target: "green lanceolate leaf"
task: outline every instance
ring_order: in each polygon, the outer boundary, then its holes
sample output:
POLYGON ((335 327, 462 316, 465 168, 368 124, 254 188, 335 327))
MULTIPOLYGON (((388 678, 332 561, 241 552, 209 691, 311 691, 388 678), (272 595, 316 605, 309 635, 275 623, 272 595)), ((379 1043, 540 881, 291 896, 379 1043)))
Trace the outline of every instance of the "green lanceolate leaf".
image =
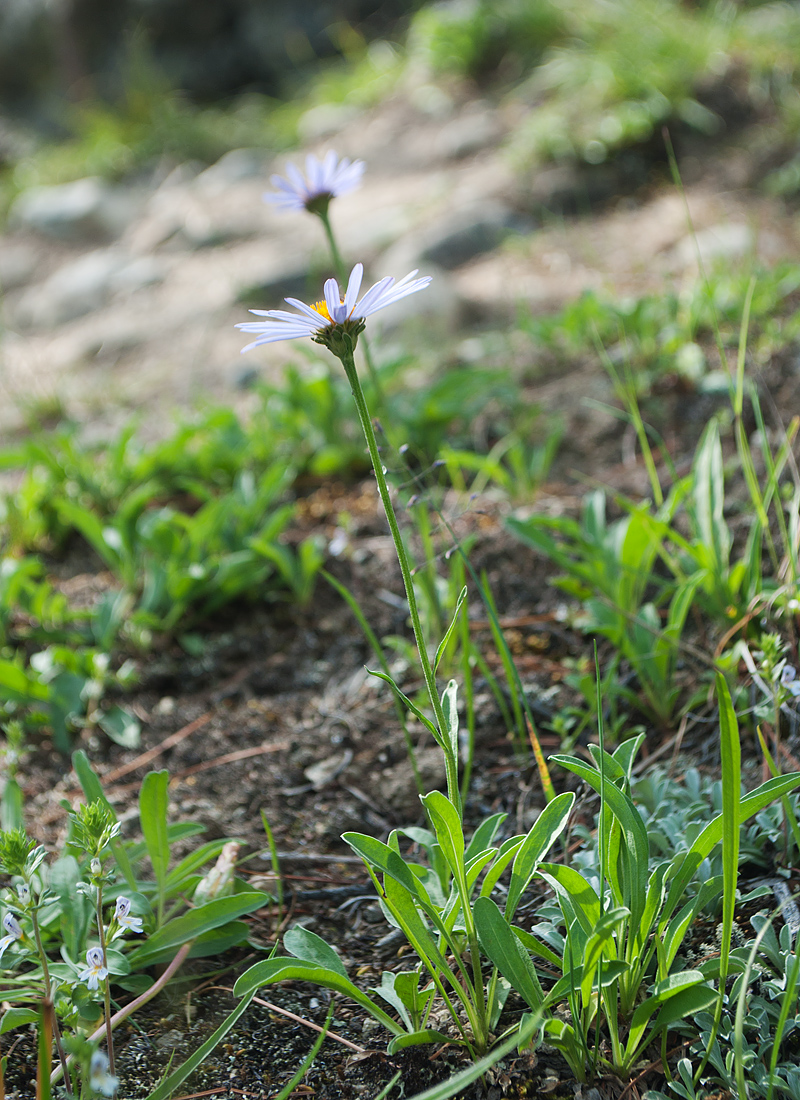
POLYGON ((143 781, 139 797, 140 824, 158 887, 159 922, 163 913, 164 889, 169 861, 170 851, 167 823, 169 774, 166 769, 156 772, 150 772, 143 781))
POLYGON ((433 1029, 425 1029, 397 1036, 388 1043, 387 1052, 392 1055, 403 1049, 413 1046, 434 1043, 458 1044, 460 1042, 452 1036, 433 1029))
POLYGON ((590 884, 578 871, 573 868, 558 864, 540 864, 536 872, 552 885, 558 896, 563 909, 577 920, 587 935, 591 935, 600 918, 601 912, 600 899, 590 884))
POLYGON ((456 808, 446 796, 437 790, 421 798, 436 831, 438 841, 452 874, 461 887, 464 883, 464 858, 465 844, 461 819, 456 808))
POLYGON ((317 935, 301 926, 296 926, 286 932, 284 936, 284 946, 292 955, 303 960, 336 972, 347 978, 347 973, 336 951, 317 935))
POLYGON ((495 902, 491 898, 479 897, 475 902, 473 909, 476 929, 482 951, 534 1011, 539 1009, 544 1001, 544 995, 529 954, 524 949, 495 902))
POLYGON ((128 956, 132 967, 140 969, 148 965, 155 957, 160 956, 168 949, 175 949, 209 931, 250 912, 262 907, 269 902, 269 895, 254 890, 212 900, 166 923, 149 937, 147 941, 133 950, 128 956))
POLYGON ((257 963, 245 972, 234 984, 234 996, 246 996, 263 987, 287 980, 306 981, 346 995, 364 1008, 394 1035, 404 1034, 403 1028, 347 978, 337 971, 330 970, 306 960, 284 957, 278 957, 257 963))
POLYGON ((433 667, 434 673, 437 671, 442 657, 447 647, 449 641, 457 624, 458 618, 467 595, 467 589, 465 585, 462 589, 459 595, 454 613, 450 624, 438 647, 433 667))
MULTIPOLYGON (((611 782, 603 785, 603 792, 608 806, 620 824, 625 838, 625 859, 627 880, 625 884, 625 902, 631 910, 633 925, 638 922, 644 905, 649 869, 649 842, 645 825, 633 802, 611 782)), ((550 758, 584 779, 599 795, 601 792, 601 775, 596 769, 586 765, 575 757, 557 756, 550 758)))
POLYGON ((544 808, 518 850, 514 860, 505 911, 506 920, 511 921, 524 891, 527 887, 536 870, 537 865, 549 850, 555 840, 565 828, 574 803, 575 796, 571 792, 559 795, 544 808))
POLYGON ((394 849, 373 837, 358 833, 349 832, 342 835, 342 839, 370 866, 395 880, 414 896, 428 901, 424 888, 409 866, 394 849))

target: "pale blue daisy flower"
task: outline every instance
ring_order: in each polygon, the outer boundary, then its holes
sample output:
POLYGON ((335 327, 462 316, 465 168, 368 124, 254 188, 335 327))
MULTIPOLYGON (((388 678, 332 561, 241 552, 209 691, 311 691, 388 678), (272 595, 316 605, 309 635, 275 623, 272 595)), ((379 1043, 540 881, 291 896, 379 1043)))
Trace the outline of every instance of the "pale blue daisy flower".
POLYGON ((19 941, 23 938, 23 930, 14 916, 10 913, 6 913, 2 920, 2 924, 8 934, 0 939, 0 960, 8 947, 12 944, 19 941))
POLYGON ((99 987, 99 982, 108 977, 108 969, 103 965, 104 961, 104 957, 102 949, 98 947, 94 947, 89 949, 86 954, 87 968, 82 971, 78 974, 78 981, 85 982, 90 990, 97 990, 99 987))
POLYGON ((135 933, 142 933, 142 918, 130 916, 131 900, 123 896, 119 896, 116 901, 114 918, 120 927, 135 933))
POLYGON ((96 1049, 91 1056, 89 1084, 92 1091, 101 1093, 107 1097, 113 1097, 119 1086, 119 1078, 109 1073, 109 1060, 105 1053, 96 1049))
POLYGON ((365 165, 363 161, 351 161, 347 158, 339 159, 334 151, 330 150, 322 160, 313 155, 307 155, 305 176, 290 162, 286 169, 287 178, 276 175, 269 177, 276 191, 263 194, 264 201, 286 210, 301 210, 305 209, 324 214, 331 199, 359 188, 365 165))
POLYGON ((250 310, 254 314, 272 319, 262 322, 241 322, 235 326, 244 332, 257 334, 257 339, 242 349, 243 353, 263 344, 303 337, 313 338, 337 326, 345 326, 352 321, 359 331, 364 327, 358 324, 367 317, 413 293, 426 288, 431 282, 431 276, 416 279, 417 271, 413 271, 398 282, 390 275, 373 285, 356 303, 363 276, 363 265, 359 263, 352 270, 345 295, 341 297, 338 282, 334 279, 327 280, 324 286, 324 299, 309 306, 293 297, 284 300, 299 313, 277 310, 250 310))

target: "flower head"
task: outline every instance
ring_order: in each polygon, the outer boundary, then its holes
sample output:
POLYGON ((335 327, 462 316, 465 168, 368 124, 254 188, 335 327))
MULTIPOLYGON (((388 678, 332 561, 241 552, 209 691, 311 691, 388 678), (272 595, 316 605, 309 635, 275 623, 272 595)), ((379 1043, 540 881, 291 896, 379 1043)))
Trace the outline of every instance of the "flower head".
POLYGON ((103 965, 104 957, 102 949, 98 947, 94 947, 89 949, 86 954, 87 968, 80 972, 78 976, 79 981, 85 981, 90 990, 97 990, 99 986, 99 982, 108 976, 108 969, 103 965))
POLYGON ((322 160, 312 155, 306 156, 306 177, 290 162, 286 170, 288 179, 273 174, 269 180, 277 190, 263 194, 264 201, 287 210, 305 210, 325 216, 331 199, 354 190, 359 186, 364 169, 364 161, 351 162, 347 157, 339 161, 336 153, 330 150, 322 160))
POLYGON ((245 332, 257 334, 257 339, 241 350, 245 352, 264 344, 307 336, 330 347, 329 340, 337 328, 346 332, 354 339, 363 330, 365 318, 411 294, 427 287, 432 280, 429 276, 416 279, 417 271, 413 271, 397 283, 392 276, 387 276, 374 285, 356 302, 363 275, 363 265, 359 263, 352 269, 344 299, 340 295, 339 285, 335 279, 328 279, 324 286, 324 299, 309 306, 292 297, 284 300, 300 312, 295 313, 279 310, 250 310, 253 314, 273 319, 268 321, 239 323, 236 327, 245 332))
POLYGON ((10 913, 6 913, 2 920, 2 924, 8 934, 0 939, 0 960, 5 951, 11 944, 20 940, 23 938, 23 932, 21 927, 15 917, 10 913))
POLYGON ((116 903, 114 917, 121 928, 127 929, 135 933, 142 933, 142 919, 134 916, 130 916, 131 900, 123 896, 118 896, 116 903))
POLYGON ((105 1053, 96 1049, 91 1055, 89 1084, 91 1089, 96 1092, 100 1092, 107 1097, 113 1097, 119 1086, 119 1078, 109 1073, 109 1060, 105 1053))

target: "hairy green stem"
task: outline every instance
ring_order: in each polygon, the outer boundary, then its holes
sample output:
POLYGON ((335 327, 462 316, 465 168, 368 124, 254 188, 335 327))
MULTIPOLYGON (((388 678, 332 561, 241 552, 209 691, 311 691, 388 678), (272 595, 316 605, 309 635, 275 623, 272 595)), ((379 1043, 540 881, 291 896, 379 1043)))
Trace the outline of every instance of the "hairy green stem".
MULTIPOLYGON (((154 983, 144 993, 117 1012, 111 1019, 111 1026, 113 1030, 127 1017, 147 1003, 168 983, 186 959, 193 945, 194 940, 182 945, 175 957, 166 969, 154 983)), ((62 1069, 57 1068, 51 1076, 51 1084, 55 1084, 61 1079, 62 1073, 68 1081, 67 1066, 73 1059, 72 1055, 62 1063, 62 1069)), ((89 1042, 102 1038, 106 1025, 102 1025, 89 1036, 89 1042)))
MULTIPOLYGON (((110 977, 107 973, 104 985, 104 1011, 110 1075, 115 1076, 115 1063, 112 1028, 111 1023, 110 977)), ((103 957, 103 967, 108 969, 105 933, 102 910, 102 885, 98 882, 97 889, 97 902, 96 913, 99 941, 103 957)))
POLYGON ((379 492, 390 528, 404 583, 414 635, 421 667, 436 725, 440 733, 445 759, 448 797, 461 815, 461 799, 458 780, 458 762, 446 748, 448 734, 446 721, 436 685, 435 676, 427 651, 416 600, 408 558, 391 499, 372 422, 355 365, 352 339, 346 339, 340 347, 340 357, 349 381, 374 470, 379 492))

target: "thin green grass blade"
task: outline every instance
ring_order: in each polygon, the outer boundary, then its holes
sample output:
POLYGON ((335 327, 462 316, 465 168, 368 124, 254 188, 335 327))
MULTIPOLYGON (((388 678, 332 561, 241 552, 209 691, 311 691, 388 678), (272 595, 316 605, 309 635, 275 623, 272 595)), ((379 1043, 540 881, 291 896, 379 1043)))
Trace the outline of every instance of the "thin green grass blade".
POLYGON ((293 1077, 276 1096, 273 1100, 286 1100, 303 1079, 311 1066, 328 1034, 333 1017, 334 1005, 331 1004, 323 1027, 309 1053, 293 1077))
POLYGON ((258 991, 257 987, 244 996, 242 1000, 208 1039, 177 1069, 159 1084, 148 1096, 146 1100, 167 1100, 183 1082, 208 1056, 225 1037, 249 1006, 253 998, 258 991))

